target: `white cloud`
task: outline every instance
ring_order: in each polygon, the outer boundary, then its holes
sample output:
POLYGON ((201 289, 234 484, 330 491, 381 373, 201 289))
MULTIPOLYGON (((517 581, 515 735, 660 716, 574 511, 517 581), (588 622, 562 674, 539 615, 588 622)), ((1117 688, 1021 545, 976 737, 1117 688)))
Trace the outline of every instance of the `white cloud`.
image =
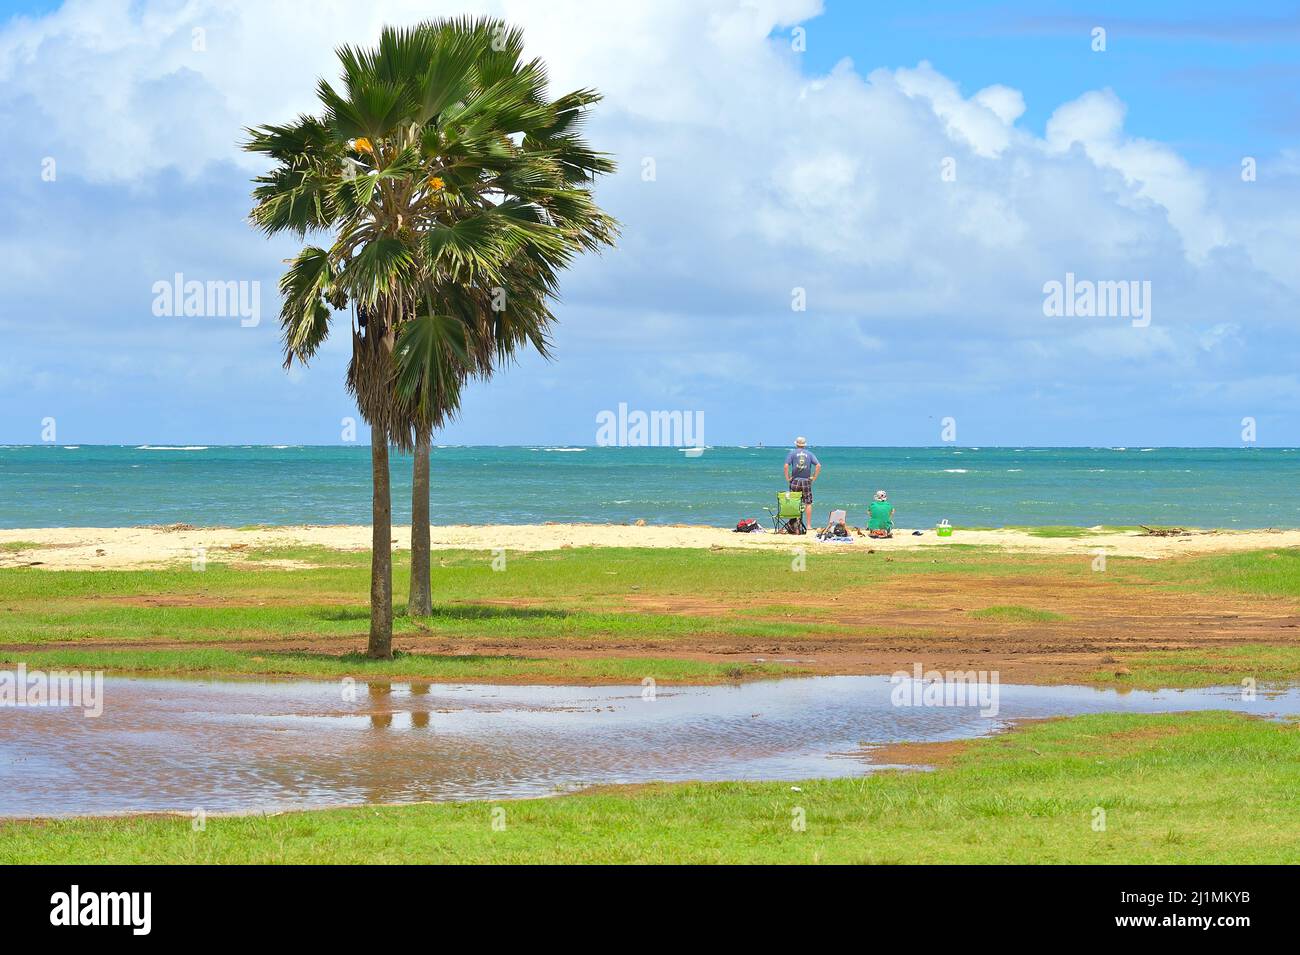
POLYGON ((1012 125, 1025 111, 1025 104, 1023 96, 1020 91, 1001 85, 993 85, 980 90, 974 97, 975 101, 990 110, 1006 125, 1012 125))
POLYGON ((1099 168, 1117 170, 1138 196, 1156 203, 1166 211, 1170 222, 1179 232, 1189 256, 1195 261, 1202 261, 1211 249, 1226 242, 1225 228, 1219 218, 1207 209, 1208 191, 1202 175, 1194 171, 1169 147, 1153 141, 1123 137, 1125 106, 1111 90, 1090 92, 1058 108, 1047 123, 1046 138, 1050 150, 1059 153, 1079 144, 1099 168))
MULTIPOLYGON (((617 156, 622 170, 600 186, 600 199, 624 221, 620 251, 580 263, 566 282, 561 338, 566 381, 621 388, 620 362, 639 355, 646 387, 683 391, 783 368, 788 356, 815 367, 840 348, 869 357, 879 376, 932 367, 939 348, 961 348, 969 360, 945 363, 952 387, 987 386, 1005 376, 1085 384, 1091 372, 1077 358, 1155 361, 1194 375, 1202 362, 1222 361, 1286 311, 1299 285, 1293 253, 1300 236, 1300 159, 1260 156, 1261 182, 1214 181, 1168 146, 1127 132, 1124 102, 1111 90, 1092 91, 1055 109, 1042 137, 1021 126, 1026 95, 999 83, 965 94, 957 81, 927 61, 902 69, 859 69, 846 58, 824 75, 808 76, 789 42, 790 27, 818 13, 814 0, 698 4, 682 0, 596 5, 576 0, 246 4, 213 0, 145 2, 75 0, 46 18, 14 21, 0 33, 0 114, 37 154, 59 158, 59 183, 16 211, 26 252, 0 238, 0 277, 9 286, 61 288, 85 268, 65 250, 79 248, 85 224, 75 211, 47 203, 79 185, 141 192, 143 210, 104 202, 95 209, 99 281, 147 267, 166 275, 180 256, 186 273, 231 268, 242 279, 256 266, 269 290, 285 249, 262 243, 234 207, 196 213, 197 198, 217 179, 244 195, 255 162, 236 148, 243 127, 314 110, 316 77, 335 75, 335 45, 372 42, 381 25, 470 10, 502 14, 524 26, 530 53, 546 58, 555 90, 594 85, 607 95, 588 127, 594 143, 617 156), (1090 279, 1150 279, 1159 305, 1153 329, 1114 327, 1094 336, 1042 318, 1042 284, 1069 271, 1090 279), (809 312, 790 313, 790 289, 807 288, 809 312), (657 180, 641 180, 641 158, 655 158, 657 180), (954 161, 955 182, 941 176, 945 158, 954 161), (204 30, 204 50, 193 49, 194 29, 204 30)), ((274 336, 268 328, 255 341, 275 368, 274 336)), ((545 376, 530 365, 511 378, 535 384, 545 376)), ((114 337, 100 325, 92 329, 108 349, 114 337)))
POLYGON ((943 120, 949 136, 968 145, 980 156, 997 157, 1008 147, 1011 139, 1010 127, 1026 108, 1020 91, 999 85, 987 87, 968 100, 962 96, 956 83, 936 71, 929 62, 923 62, 914 69, 898 69, 894 75, 894 82, 907 96, 927 101, 936 116, 943 120))

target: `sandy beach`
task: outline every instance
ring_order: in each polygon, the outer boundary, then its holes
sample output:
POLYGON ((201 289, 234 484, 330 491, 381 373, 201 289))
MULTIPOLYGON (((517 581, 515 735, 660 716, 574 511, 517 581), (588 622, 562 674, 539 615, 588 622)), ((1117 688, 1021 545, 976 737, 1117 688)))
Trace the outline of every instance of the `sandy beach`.
MULTIPOLYGON (((530 525, 434 526, 431 545, 436 549, 539 551, 584 547, 692 548, 774 548, 809 547, 820 553, 850 554, 868 550, 913 550, 958 544, 997 547, 1017 552, 1050 555, 1097 555, 1154 559, 1266 548, 1300 546, 1300 530, 1192 530, 1176 536, 1156 536, 1137 531, 1081 530, 1078 537, 1044 537, 1023 529, 957 530, 951 538, 941 538, 926 528, 919 537, 900 527, 892 539, 876 541, 854 536, 851 543, 823 543, 811 535, 801 538, 765 533, 739 534, 723 528, 685 525, 544 524, 530 525)), ((241 552, 256 549, 314 546, 347 551, 368 550, 371 532, 369 526, 289 526, 246 529, 177 527, 0 529, 0 567, 36 566, 53 570, 150 568, 194 560, 201 552, 208 560, 237 560, 241 552)), ((397 549, 409 549, 409 527, 394 527, 393 543, 397 549)), ((261 565, 304 566, 304 560, 261 561, 261 565)))

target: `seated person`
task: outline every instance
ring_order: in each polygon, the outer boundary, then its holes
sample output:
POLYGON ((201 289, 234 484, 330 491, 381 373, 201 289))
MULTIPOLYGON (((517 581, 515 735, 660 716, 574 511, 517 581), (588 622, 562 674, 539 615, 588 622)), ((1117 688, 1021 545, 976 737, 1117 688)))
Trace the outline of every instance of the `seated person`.
POLYGON ((826 526, 818 532, 818 538, 823 540, 832 539, 849 539, 850 535, 847 524, 847 510, 840 509, 831 512, 826 526))
POLYGON ((878 490, 874 496, 874 500, 869 507, 868 533, 871 538, 885 538, 892 537, 892 529, 895 510, 888 500, 885 490, 878 490))

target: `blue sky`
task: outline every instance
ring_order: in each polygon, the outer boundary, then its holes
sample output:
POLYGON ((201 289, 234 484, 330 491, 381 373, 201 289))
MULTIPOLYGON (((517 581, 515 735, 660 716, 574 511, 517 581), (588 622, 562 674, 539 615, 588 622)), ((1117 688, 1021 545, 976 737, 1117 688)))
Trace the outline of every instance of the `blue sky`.
POLYGON ((860 65, 907 66, 926 58, 972 91, 997 82, 1025 91, 1027 109, 1019 125, 1041 132, 1053 108, 1088 91, 1109 86, 1122 93, 1133 132, 1167 143, 1198 164, 1237 165, 1243 142, 1272 151, 1295 145, 1300 136, 1300 5, 1290 3, 1148 2, 1065 3, 1042 0, 1036 3, 978 4, 955 2, 887 5, 898 11, 886 18, 862 4, 829 4, 824 15, 808 21, 809 68, 827 70, 838 56, 849 55, 860 65), (1098 25, 1108 28, 1107 55, 1097 55, 1079 37, 1098 25), (853 44, 835 44, 836 37, 854 36, 853 44))
POLYGON ((594 443, 598 413, 619 407, 703 412, 708 443, 783 443, 803 432, 816 444, 936 445, 944 417, 956 418, 958 443, 974 445, 1237 445, 1247 416, 1263 445, 1300 445, 1300 269, 1300 13, 1295 4, 1125 3, 872 4, 782 0, 753 3, 488 3, 266 4, 103 2, 0 5, 0 115, 13 135, 0 166, 0 280, 0 443, 36 443, 52 417, 60 443, 336 443, 353 409, 342 387, 346 334, 303 371, 280 368, 275 282, 293 243, 264 240, 244 222, 255 163, 236 149, 242 127, 312 110, 315 77, 334 73, 332 47, 374 38, 380 24, 468 10, 499 13, 524 25, 531 51, 548 59, 556 91, 593 84, 607 94, 588 126, 591 139, 621 162, 597 196, 624 224, 619 249, 578 263, 565 282, 553 363, 529 357, 471 393, 443 443, 594 443), (180 273, 190 280, 260 283, 261 323, 155 314, 153 286, 180 273), (1151 319, 1045 316, 1044 285, 1070 274, 1087 281, 1151 283, 1151 319), (1094 50, 1093 27, 1105 29, 1105 50, 1094 50))

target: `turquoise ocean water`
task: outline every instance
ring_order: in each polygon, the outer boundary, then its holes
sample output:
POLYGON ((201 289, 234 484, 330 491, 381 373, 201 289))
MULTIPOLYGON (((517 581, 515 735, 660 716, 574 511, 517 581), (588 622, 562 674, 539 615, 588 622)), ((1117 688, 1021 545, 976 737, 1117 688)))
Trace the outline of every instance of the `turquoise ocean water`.
MULTIPOLYGON (((1227 449, 845 448, 816 448, 824 467, 816 489, 815 521, 834 507, 848 507, 852 523, 865 523, 864 509, 876 488, 888 489, 902 527, 927 527, 943 519, 967 526, 1147 524, 1248 528, 1300 526, 1300 449, 1227 449)), ((0 447, 0 527, 113 526, 178 523, 205 525, 369 523, 369 450, 367 446, 175 448, 41 445, 0 447)), ((674 448, 599 448, 564 450, 535 447, 440 447, 433 452, 433 523, 632 522, 732 525, 741 517, 765 518, 762 508, 784 487, 780 472, 786 448, 715 448, 693 458, 674 448)), ((410 458, 393 455, 395 522, 409 521, 410 458)))

